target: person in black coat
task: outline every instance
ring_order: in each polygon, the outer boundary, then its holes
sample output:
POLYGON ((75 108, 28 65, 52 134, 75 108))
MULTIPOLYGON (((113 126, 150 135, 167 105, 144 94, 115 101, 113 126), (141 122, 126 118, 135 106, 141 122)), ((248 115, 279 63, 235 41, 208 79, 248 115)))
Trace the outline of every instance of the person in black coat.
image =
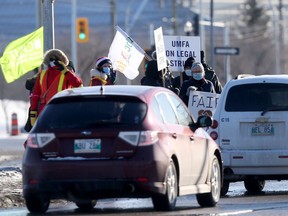
POLYGON ((191 69, 192 65, 195 61, 196 60, 192 57, 188 57, 190 58, 187 58, 184 64, 184 71, 182 72, 181 73, 179 76, 175 77, 172 83, 173 87, 176 88, 180 89, 184 81, 189 80, 192 75, 192 73, 191 69), (181 75, 182 73, 182 82, 181 79, 181 75))
POLYGON ((205 77, 206 79, 211 81, 213 83, 216 93, 219 94, 221 93, 223 88, 215 72, 205 61, 205 55, 203 50, 200 51, 201 57, 201 62, 204 68, 205 72, 205 77))
POLYGON ((174 78, 172 74, 169 70, 168 67, 163 70, 163 76, 162 74, 162 70, 158 71, 157 62, 156 60, 152 60, 147 63, 145 75, 140 81, 141 85, 155 86, 159 86, 164 87, 169 89, 177 94, 179 93, 179 90, 174 88, 173 87, 172 83, 174 78))
POLYGON ((162 81, 161 74, 158 70, 157 65, 157 61, 155 60, 151 60, 153 61, 149 61, 146 66, 145 76, 140 80, 141 84, 141 85, 156 86, 162 86, 162 81))
POLYGON ((198 62, 194 62, 191 68, 192 72, 192 77, 188 80, 187 80, 183 83, 181 88, 180 91, 179 96, 186 105, 188 106, 190 90, 191 86, 195 91, 202 91, 207 92, 216 93, 212 82, 206 79, 205 78, 205 72, 204 68, 202 64, 198 62))

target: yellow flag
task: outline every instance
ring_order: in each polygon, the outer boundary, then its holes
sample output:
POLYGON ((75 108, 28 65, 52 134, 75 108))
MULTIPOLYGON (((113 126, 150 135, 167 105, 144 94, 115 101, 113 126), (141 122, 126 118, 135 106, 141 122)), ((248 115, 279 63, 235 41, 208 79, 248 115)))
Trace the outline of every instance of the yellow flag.
POLYGON ((43 31, 43 27, 40 28, 33 32, 29 34, 11 42, 5 49, 3 55, 0 59, 0 63, 4 77, 7 83, 10 83, 18 79, 26 73, 41 65, 43 58, 44 47, 43 36, 44 35, 43 31))

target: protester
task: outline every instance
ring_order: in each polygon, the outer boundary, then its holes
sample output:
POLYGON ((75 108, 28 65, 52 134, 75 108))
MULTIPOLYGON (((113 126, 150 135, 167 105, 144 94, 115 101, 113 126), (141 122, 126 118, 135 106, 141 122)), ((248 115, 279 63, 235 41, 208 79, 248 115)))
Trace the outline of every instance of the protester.
POLYGON ((203 50, 200 51, 201 57, 201 62, 204 68, 205 72, 205 77, 206 79, 211 81, 213 83, 216 93, 220 94, 222 92, 222 88, 223 89, 221 84, 215 72, 205 61, 205 54, 203 50))
MULTIPOLYGON (((32 77, 26 79, 25 86, 25 87, 29 92, 29 99, 33 91, 35 83, 39 74, 41 70, 41 67, 38 68, 34 69, 35 73, 32 77)), ((25 131, 28 132, 32 129, 31 121, 30 120, 30 116, 29 118, 31 109, 29 106, 28 113, 28 117, 25 125, 24 128, 25 131)))
POLYGON ((163 84, 162 80, 161 73, 159 73, 157 66, 157 61, 155 60, 151 60, 153 61, 149 61, 146 66, 145 76, 140 80, 141 85, 156 86, 164 86, 161 84, 163 84))
POLYGON ((96 60, 96 65, 95 69, 91 69, 90 74, 91 77, 89 86, 109 85, 114 85, 116 81, 116 73, 113 69, 112 62, 108 57, 102 56, 96 60))
POLYGON ((37 78, 35 83, 34 88, 30 97, 30 113, 29 118, 30 116, 31 125, 33 126, 37 118, 45 106, 49 101, 56 93, 69 88, 84 86, 83 85, 81 78, 77 77, 74 72, 73 72, 67 68, 69 61, 67 57, 64 52, 58 49, 50 49, 44 54, 44 58, 43 63, 46 69, 41 70, 37 78))
POLYGON ((205 72, 204 68, 202 64, 198 62, 194 62, 196 63, 193 63, 191 68, 192 72, 192 77, 188 80, 184 81, 180 90, 179 96, 188 107, 189 96, 191 87, 196 91, 202 91, 207 92, 216 93, 212 82, 206 79, 205 78, 205 72))
POLYGON ((176 88, 181 89, 181 85, 182 85, 184 81, 189 80, 192 75, 192 71, 191 70, 192 65, 195 61, 196 60, 192 57, 188 57, 190 58, 187 58, 184 64, 184 71, 180 73, 180 75, 174 78, 173 83, 172 83, 174 88, 176 88), (182 75, 182 80, 181 78, 182 75))
POLYGON ((179 93, 179 90, 173 88, 172 82, 174 78, 168 67, 162 70, 158 71, 157 61, 156 60, 152 60, 148 62, 146 66, 145 76, 140 80, 141 85, 156 86, 161 86, 169 89, 173 91, 177 94, 179 93))

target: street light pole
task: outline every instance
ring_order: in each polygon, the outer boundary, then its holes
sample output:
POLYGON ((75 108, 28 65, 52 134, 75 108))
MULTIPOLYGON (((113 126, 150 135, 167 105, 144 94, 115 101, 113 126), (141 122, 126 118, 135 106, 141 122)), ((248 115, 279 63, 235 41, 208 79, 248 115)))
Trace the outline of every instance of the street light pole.
POLYGON ((214 36, 213 38, 214 34, 214 30, 213 26, 214 18, 214 5, 213 0, 210 0, 210 59, 211 57, 210 62, 213 69, 214 67, 214 36))
POLYGON ((44 36, 44 52, 50 49, 53 49, 54 47, 55 42, 54 37, 54 0, 42 0, 43 6, 43 18, 44 36))

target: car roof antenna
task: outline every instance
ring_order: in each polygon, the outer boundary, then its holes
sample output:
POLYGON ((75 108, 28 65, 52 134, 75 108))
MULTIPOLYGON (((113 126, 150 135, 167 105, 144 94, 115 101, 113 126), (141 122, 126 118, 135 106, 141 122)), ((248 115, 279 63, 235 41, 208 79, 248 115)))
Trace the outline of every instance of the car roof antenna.
POLYGON ((100 92, 102 96, 104 93, 103 83, 102 85, 101 83, 100 92))

